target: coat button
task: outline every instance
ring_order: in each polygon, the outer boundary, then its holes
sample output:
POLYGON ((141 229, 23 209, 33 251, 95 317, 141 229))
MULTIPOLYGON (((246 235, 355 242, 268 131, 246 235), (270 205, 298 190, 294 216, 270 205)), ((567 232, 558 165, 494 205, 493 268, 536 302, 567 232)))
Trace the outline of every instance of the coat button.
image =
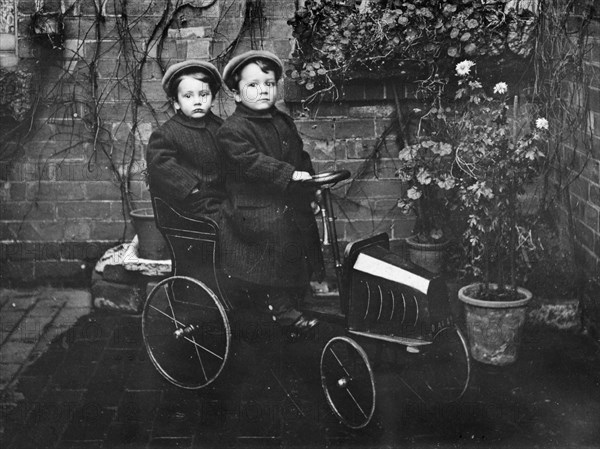
POLYGON ((273 306, 272 305, 268 305, 268 308, 271 312, 273 310, 273 306))

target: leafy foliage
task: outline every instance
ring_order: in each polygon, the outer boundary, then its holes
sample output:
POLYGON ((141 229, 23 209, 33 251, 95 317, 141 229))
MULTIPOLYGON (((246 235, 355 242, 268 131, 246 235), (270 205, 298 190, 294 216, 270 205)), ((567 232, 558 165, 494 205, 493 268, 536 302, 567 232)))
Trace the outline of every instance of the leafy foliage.
POLYGON ((331 90, 334 80, 374 74, 380 77, 389 77, 420 69, 426 78, 435 73, 444 76, 459 58, 497 58, 506 55, 523 58, 528 57, 532 53, 534 32, 536 24, 535 16, 529 12, 519 12, 507 6, 508 0, 489 1, 467 0, 415 0, 408 2, 400 0, 370 2, 367 10, 361 10, 354 2, 334 0, 309 0, 290 22, 294 29, 293 34, 297 41, 294 63, 295 67, 289 75, 309 91, 331 90))
POLYGON ((29 71, 21 70, 11 71, 0 68, 0 116, 11 116, 15 121, 19 122, 23 120, 32 107, 32 103, 34 99, 32 91, 32 75, 29 71))
POLYGON ((454 153, 452 145, 446 142, 438 142, 425 138, 419 142, 404 148, 398 153, 401 167, 397 172, 398 177, 406 183, 407 188, 397 205, 405 212, 412 211, 416 217, 414 233, 420 243, 438 243, 448 239, 448 225, 451 212, 457 208, 457 182, 452 173, 452 168, 454 164, 454 153))

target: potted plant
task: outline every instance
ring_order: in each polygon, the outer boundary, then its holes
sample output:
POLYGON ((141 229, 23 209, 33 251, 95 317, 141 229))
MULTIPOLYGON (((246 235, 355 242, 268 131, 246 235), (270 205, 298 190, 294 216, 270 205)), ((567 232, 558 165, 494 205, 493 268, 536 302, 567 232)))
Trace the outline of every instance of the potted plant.
POLYGON ((158 260, 168 260, 170 256, 167 244, 163 236, 156 226, 153 208, 140 208, 130 211, 130 216, 136 233, 138 246, 138 255, 141 259, 158 260))
POLYGON ((453 146, 446 142, 435 141, 428 138, 422 138, 418 143, 407 146, 400 151, 399 155, 400 167, 396 173, 399 178, 406 183, 406 188, 397 205, 405 212, 413 212, 416 218, 413 235, 406 239, 409 251, 409 256, 412 262, 429 270, 434 273, 438 273, 443 270, 444 258, 444 252, 450 241, 448 237, 451 212, 456 206, 457 183, 452 173, 453 159, 453 146))
POLYGON ((529 113, 531 106, 520 107, 518 97, 511 93, 506 83, 500 81, 494 85, 493 93, 487 93, 481 82, 472 74, 474 62, 466 60, 455 66, 459 81, 455 97, 459 104, 455 108, 451 120, 457 131, 456 154, 455 164, 460 170, 459 194, 461 209, 467 219, 463 237, 466 254, 465 270, 475 281, 459 290, 459 298, 465 306, 467 328, 472 356, 480 362, 499 365, 509 364, 516 361, 521 332, 526 316, 526 306, 532 297, 531 292, 519 286, 522 281, 525 265, 521 263, 524 250, 519 244, 523 236, 528 235, 531 229, 530 221, 522 212, 522 205, 519 196, 526 186, 534 182, 542 166, 544 134, 548 127, 548 122, 529 113), (509 105, 509 94, 513 99, 509 105))

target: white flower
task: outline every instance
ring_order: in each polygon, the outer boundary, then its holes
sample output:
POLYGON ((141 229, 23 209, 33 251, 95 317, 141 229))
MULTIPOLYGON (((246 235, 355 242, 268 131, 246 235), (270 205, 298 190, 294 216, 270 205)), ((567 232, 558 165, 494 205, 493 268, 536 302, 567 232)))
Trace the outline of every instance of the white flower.
POLYGON ((444 175, 436 181, 439 188, 446 190, 449 190, 453 188, 456 184, 456 182, 454 177, 450 175, 444 175))
POLYGON ((402 182, 407 182, 411 180, 412 178, 412 173, 407 172, 401 169, 397 171, 396 174, 402 182))
POLYGON ((432 152, 441 156, 446 156, 452 153, 452 146, 449 144, 445 142, 440 142, 442 143, 439 143, 431 149, 432 152))
POLYGON ((431 173, 426 169, 424 168, 420 168, 416 176, 417 179, 419 183, 423 185, 427 185, 431 183, 432 179, 431 173))
POLYGON ((400 199, 397 204, 399 208, 403 213, 407 214, 411 211, 411 207, 410 203, 400 199))
POLYGON ((438 228, 434 229, 433 228, 430 232, 430 237, 434 240, 440 240, 443 236, 443 230, 438 228))
POLYGON ((422 196, 422 192, 417 188, 415 187, 411 187, 407 192, 407 197, 413 200, 417 200, 418 199, 422 196))
POLYGON ((460 76, 464 76, 470 73, 470 69, 475 65, 475 63, 469 60, 464 60, 456 65, 456 73, 460 76))
POLYGON ((414 159, 417 153, 417 148, 414 146, 407 146, 399 152, 399 156, 398 156, 401 161, 410 161, 414 159))
POLYGON ((548 130, 549 128, 549 124, 547 119, 545 118, 538 118, 536 121, 536 128, 539 129, 544 130, 548 130))
POLYGON ((498 82, 494 87, 493 92, 496 94, 504 94, 507 92, 508 88, 507 84, 504 82, 498 82))

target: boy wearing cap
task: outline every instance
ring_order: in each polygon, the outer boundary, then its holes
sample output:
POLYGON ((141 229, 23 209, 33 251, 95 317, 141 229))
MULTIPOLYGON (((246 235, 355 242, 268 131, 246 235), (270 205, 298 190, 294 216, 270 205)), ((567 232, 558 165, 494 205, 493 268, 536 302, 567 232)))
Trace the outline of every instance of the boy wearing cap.
POLYGON ((223 72, 224 82, 234 94, 236 109, 217 132, 217 137, 224 159, 228 199, 223 208, 223 235, 222 258, 229 275, 242 282, 251 297, 270 312, 273 319, 290 331, 292 336, 298 336, 316 325, 318 321, 304 316, 293 306, 303 297, 313 272, 322 277, 323 263, 318 232, 311 205, 316 190, 295 181, 309 180, 314 172, 309 156, 303 149, 303 144, 291 117, 274 107, 277 94, 277 84, 282 75, 283 66, 277 55, 264 51, 250 51, 230 59, 223 72))
POLYGON ((225 196, 220 157, 216 140, 216 132, 223 121, 211 112, 212 102, 222 83, 220 75, 216 67, 205 61, 189 60, 172 65, 168 68, 162 80, 162 86, 177 113, 151 134, 146 154, 149 188, 152 193, 162 197, 175 208, 188 215, 208 216, 217 220, 220 215, 220 207, 225 196))

